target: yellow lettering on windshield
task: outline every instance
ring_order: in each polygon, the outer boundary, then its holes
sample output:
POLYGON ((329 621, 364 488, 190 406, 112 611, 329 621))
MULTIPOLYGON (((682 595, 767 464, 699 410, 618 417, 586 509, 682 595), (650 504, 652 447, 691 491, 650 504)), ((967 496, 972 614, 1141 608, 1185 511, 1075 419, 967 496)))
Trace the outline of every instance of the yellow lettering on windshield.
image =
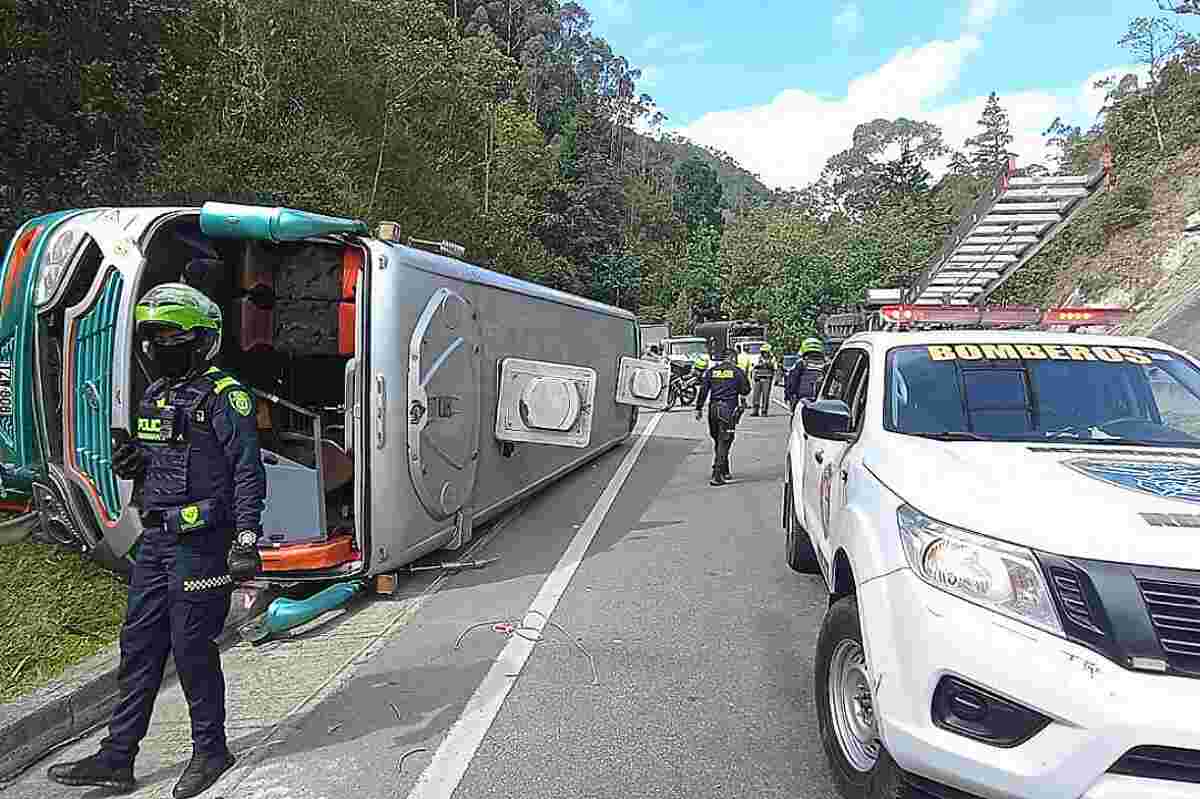
POLYGON ((1151 358, 1144 354, 1141 350, 1134 348, 1120 348, 1120 352, 1124 355, 1127 362, 1142 365, 1148 365, 1152 363, 1151 358))
POLYGON ((1025 360, 1083 361, 1148 365, 1153 363, 1153 358, 1140 348, 1054 344, 976 344, 967 343, 951 345, 927 345, 926 350, 931 361, 1025 360))
POLYGON ((983 344, 981 347, 984 358, 990 360, 1017 360, 1019 356, 1016 350, 1012 345, 1006 344, 997 345, 983 344))
POLYGON ((1065 348, 1071 359, 1076 360, 1092 361, 1096 360, 1095 356, 1090 352, 1088 347, 1084 346, 1072 345, 1065 348))
POLYGON ((956 357, 954 348, 949 346, 935 345, 927 346, 928 353, 931 360, 938 361, 954 360, 956 357))

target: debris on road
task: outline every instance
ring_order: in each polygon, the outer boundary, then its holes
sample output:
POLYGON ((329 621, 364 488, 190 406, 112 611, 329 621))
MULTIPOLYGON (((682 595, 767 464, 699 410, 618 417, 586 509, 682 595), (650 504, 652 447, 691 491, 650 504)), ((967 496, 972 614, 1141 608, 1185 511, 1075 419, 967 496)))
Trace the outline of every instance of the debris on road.
MULTIPOLYGON (((477 628, 490 627, 496 632, 509 637, 515 635, 536 644, 544 640, 542 629, 525 624, 523 620, 519 621, 510 619, 478 622, 467 627, 459 636, 453 650, 459 650, 465 637, 477 628), (535 637, 526 634, 533 633, 535 637)), ((600 685, 600 680, 598 671, 594 658, 578 638, 572 636, 560 625, 538 610, 530 609, 525 616, 533 614, 544 618, 544 625, 552 626, 559 631, 577 648, 581 651, 588 660, 593 674, 593 685, 600 685)))
POLYGON ((499 560, 499 556, 492 557, 478 560, 468 561, 456 561, 446 562, 439 564, 424 566, 409 566, 407 570, 411 572, 426 571, 468 569, 477 569, 499 560))
POLYGON ((419 747, 411 750, 402 755, 398 764, 398 772, 402 772, 404 763, 407 758, 412 755, 428 751, 425 747, 419 747))

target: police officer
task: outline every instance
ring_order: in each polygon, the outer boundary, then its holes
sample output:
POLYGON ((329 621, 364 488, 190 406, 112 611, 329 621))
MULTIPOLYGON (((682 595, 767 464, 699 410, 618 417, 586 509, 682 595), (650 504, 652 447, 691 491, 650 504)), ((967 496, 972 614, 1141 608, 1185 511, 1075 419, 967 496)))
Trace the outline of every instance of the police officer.
POLYGON ((143 534, 130 580, 127 613, 120 637, 119 698, 99 752, 84 760, 52 766, 48 777, 61 784, 130 790, 134 787, 133 764, 149 724, 168 654, 172 653, 189 708, 193 755, 172 791, 176 799, 195 796, 211 786, 234 762, 225 733, 225 685, 217 642, 229 610, 234 583, 256 576, 262 566, 257 547, 266 489, 251 395, 236 380, 211 366, 220 348, 222 319, 219 307, 197 289, 176 282, 153 287, 135 307, 136 333, 141 350, 159 376, 146 391, 138 410, 136 441, 127 441, 113 455, 113 470, 119 478, 141 480, 143 534))
POLYGON ((727 349, 722 356, 703 376, 698 394, 695 419, 700 420, 705 401, 711 395, 708 418, 710 435, 714 441, 714 461, 710 485, 719 486, 730 478, 729 454, 737 421, 740 415, 739 398, 748 395, 751 389, 746 373, 734 363, 736 355, 733 350, 727 349))
POLYGON ((762 346, 759 358, 752 370, 754 392, 752 399, 752 416, 768 416, 770 399, 775 373, 777 367, 770 344, 766 343, 762 346))
POLYGON ((809 337, 803 341, 800 348, 800 359, 788 374, 785 389, 785 399, 793 412, 801 399, 815 399, 820 381, 823 375, 826 361, 824 344, 818 339, 809 337))

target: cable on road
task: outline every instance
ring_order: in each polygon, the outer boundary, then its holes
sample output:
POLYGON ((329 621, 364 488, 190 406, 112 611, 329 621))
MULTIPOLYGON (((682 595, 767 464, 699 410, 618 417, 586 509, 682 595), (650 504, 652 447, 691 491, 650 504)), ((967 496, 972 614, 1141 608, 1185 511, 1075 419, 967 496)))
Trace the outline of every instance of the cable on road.
POLYGON ((398 772, 402 773, 404 763, 406 759, 412 755, 429 751, 424 747, 417 747, 407 752, 400 757, 398 764, 398 772))
MULTIPOLYGON (((454 646, 454 650, 459 650, 465 637, 475 630, 485 627, 490 627, 496 632, 508 637, 515 635, 536 644, 545 640, 542 629, 527 625, 523 619, 501 619, 499 620, 481 621, 468 626, 459 636, 454 646), (535 637, 526 634, 533 633, 535 637)), ((573 645, 579 649, 588 660, 593 676, 592 685, 600 685, 600 678, 594 657, 578 639, 574 637, 563 627, 550 619, 543 612, 531 608, 526 615, 535 614, 543 618, 546 625, 552 626, 563 634, 573 645)))

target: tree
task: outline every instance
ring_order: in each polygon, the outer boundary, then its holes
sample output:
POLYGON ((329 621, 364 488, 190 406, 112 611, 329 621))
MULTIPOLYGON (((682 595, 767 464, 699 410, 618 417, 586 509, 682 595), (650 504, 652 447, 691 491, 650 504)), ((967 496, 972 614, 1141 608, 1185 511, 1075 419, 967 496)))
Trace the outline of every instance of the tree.
POLYGON ((888 180, 895 178, 896 163, 904 163, 903 169, 915 169, 930 160, 943 156, 946 152, 941 130, 931 123, 914 121, 906 118, 899 118, 894 120, 880 119, 858 125, 854 130, 851 147, 829 159, 815 189, 818 205, 823 205, 826 212, 841 211, 858 216, 876 205, 888 189, 888 180))
POLYGON ((1158 7, 1162 10, 1171 12, 1182 15, 1187 14, 1191 14, 1200 15, 1200 0, 1157 0, 1158 7))
POLYGON ((679 166, 675 179, 674 207, 691 232, 705 226, 720 230, 723 226, 723 219, 721 213, 722 187, 719 182, 715 170, 693 156, 679 166))
POLYGON ((1117 43, 1133 53, 1141 64, 1147 67, 1148 75, 1147 85, 1140 90, 1135 76, 1127 76, 1117 83, 1112 78, 1097 82, 1098 87, 1110 86, 1107 99, 1111 105, 1115 106, 1134 99, 1140 99, 1150 115, 1159 152, 1165 152, 1166 146, 1163 122, 1160 115, 1158 97, 1162 88, 1164 67, 1177 55, 1195 43, 1195 39, 1186 33, 1172 20, 1162 17, 1155 18, 1140 16, 1130 21, 1128 29, 1117 43))
POLYGON ((976 135, 967 139, 966 146, 973 173, 976 177, 987 178, 994 177, 1007 167, 1008 161, 1016 155, 1008 149, 1013 140, 1008 116, 1000 104, 996 92, 991 92, 981 116, 977 123, 982 130, 976 135))

